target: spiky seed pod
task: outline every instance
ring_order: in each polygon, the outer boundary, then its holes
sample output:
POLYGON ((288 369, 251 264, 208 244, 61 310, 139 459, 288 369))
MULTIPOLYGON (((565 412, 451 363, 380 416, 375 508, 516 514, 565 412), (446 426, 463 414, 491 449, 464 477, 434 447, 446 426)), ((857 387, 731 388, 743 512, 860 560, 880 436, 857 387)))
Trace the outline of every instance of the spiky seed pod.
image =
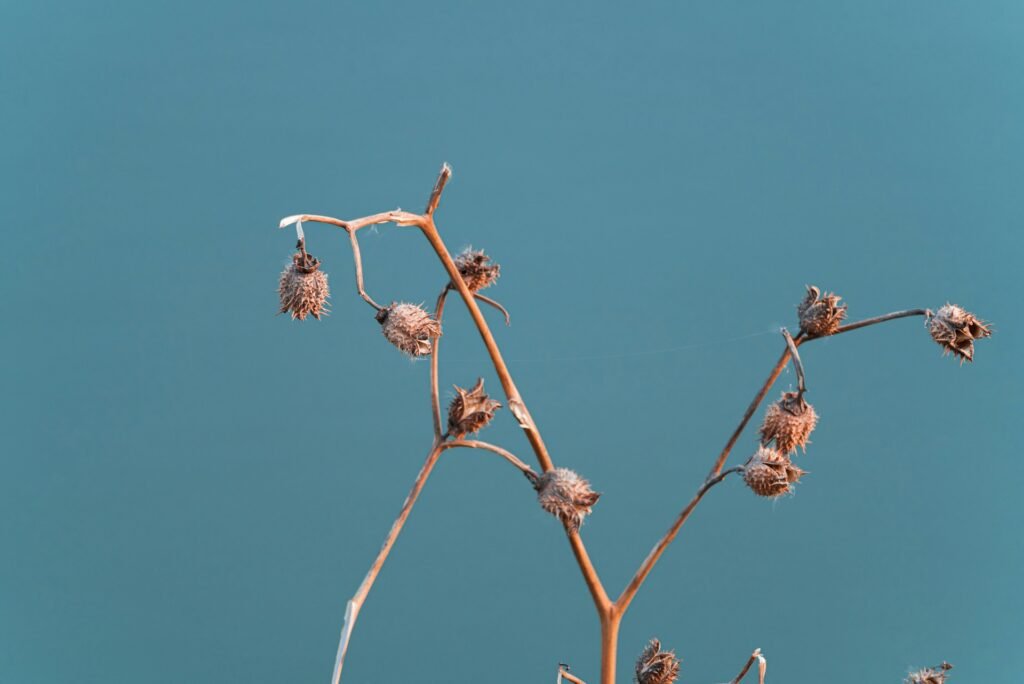
POLYGON ((797 483, 805 472, 793 464, 788 457, 777 450, 766 446, 761 446, 746 465, 743 472, 744 480, 750 489, 759 496, 776 497, 791 492, 791 485, 797 483))
POLYGON ((441 324, 421 307, 412 303, 393 303, 377 312, 376 319, 382 326, 382 332, 388 341, 400 350, 412 357, 425 356, 431 353, 433 340, 441 336, 441 324))
POLYGON ((815 286, 807 286, 807 294, 804 300, 797 307, 801 330, 814 337, 831 335, 837 331, 846 315, 847 305, 839 304, 841 297, 832 293, 826 293, 822 295, 820 289, 815 286))
POLYGON ((454 258, 454 262, 468 288, 474 292, 481 290, 493 284, 498 278, 500 274, 500 265, 494 262, 481 250, 474 250, 467 248, 454 258))
POLYGON ((600 494, 593 491, 588 481, 569 469, 557 468, 546 472, 538 478, 534 486, 538 494, 538 500, 542 508, 556 517, 571 530, 578 530, 585 516, 592 512, 591 507, 598 501, 600 494))
POLYGON ((680 662, 673 651, 662 651, 660 641, 655 638, 650 641, 637 660, 635 668, 635 676, 637 684, 671 684, 677 680, 679 674, 680 662))
POLYGON ((475 386, 469 391, 454 385, 457 394, 450 404, 448 414, 448 433, 456 439, 460 439, 469 433, 476 433, 487 425, 492 419, 496 410, 502 406, 500 402, 491 399, 483 390, 484 380, 480 377, 475 386))
POLYGON ((925 668, 912 673, 904 680, 905 684, 945 684, 948 677, 948 672, 953 666, 948 663, 944 662, 940 666, 932 668, 925 668))
POLYGON ((952 353, 961 359, 961 363, 965 360, 969 362, 973 360, 974 348, 974 341, 988 337, 992 334, 989 326, 969 312, 956 305, 948 303, 926 319, 926 324, 933 340, 944 348, 944 354, 952 353))
POLYGON ((773 439, 777 449, 784 454, 790 454, 799 447, 805 451, 809 438, 817 423, 818 417, 812 405, 807 402, 796 392, 784 392, 779 400, 768 406, 760 431, 762 444, 767 446, 773 439))
POLYGON ((290 312, 293 319, 304 320, 309 314, 318 319, 327 313, 327 301, 329 294, 327 275, 319 270, 320 262, 309 254, 295 253, 291 262, 282 272, 279 281, 279 294, 281 305, 279 313, 290 312))

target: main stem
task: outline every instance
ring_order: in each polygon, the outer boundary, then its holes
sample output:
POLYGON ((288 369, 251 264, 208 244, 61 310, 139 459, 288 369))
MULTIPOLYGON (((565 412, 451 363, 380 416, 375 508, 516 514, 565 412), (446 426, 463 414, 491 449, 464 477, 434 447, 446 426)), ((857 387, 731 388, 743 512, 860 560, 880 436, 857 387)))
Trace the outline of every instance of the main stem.
MULTIPOLYGON (((418 225, 445 268, 454 287, 458 291, 466 306, 483 341, 513 413, 520 424, 543 471, 550 471, 554 466, 541 436, 521 397, 502 356, 494 337, 473 294, 466 285, 446 246, 441 238, 431 215, 424 215, 418 225)), ((568 537, 575 557, 599 615, 604 616, 609 609, 611 602, 577 531, 567 531, 568 537)))

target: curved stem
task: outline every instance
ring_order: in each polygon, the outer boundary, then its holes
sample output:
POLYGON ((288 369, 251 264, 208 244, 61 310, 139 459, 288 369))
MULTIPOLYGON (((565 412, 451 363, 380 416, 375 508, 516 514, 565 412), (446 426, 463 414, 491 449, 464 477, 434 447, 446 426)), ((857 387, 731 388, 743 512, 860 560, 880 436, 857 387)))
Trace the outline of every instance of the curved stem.
MULTIPOLYGON (((435 441, 442 441, 442 419, 439 394, 439 344, 441 337, 433 339, 430 362, 430 376, 432 413, 435 441)), ((446 285, 438 297, 435 309, 435 317, 439 325, 442 321, 445 303, 450 286, 446 285)))
POLYGON ((659 541, 645 559, 629 583, 615 603, 615 609, 620 615, 625 613, 640 587, 653 568, 657 561, 674 539, 683 525, 700 501, 709 490, 723 480, 731 473, 741 472, 744 468, 737 466, 716 474, 704 482, 691 500, 678 516, 667 532, 659 541))
POLYGON ((802 362, 797 349, 796 343, 786 328, 782 328, 782 333, 786 342, 788 351, 794 363, 796 369, 798 381, 798 393, 801 398, 806 392, 806 387, 804 369, 802 362))
POLYGON ((365 301, 378 311, 384 309, 372 299, 365 291, 361 256, 356 231, 352 229, 346 229, 349 236, 355 267, 355 275, 358 293, 365 301))
POLYGON ((836 335, 896 319, 915 316, 929 316, 933 313, 928 309, 913 309, 895 312, 872 318, 865 319, 842 326, 832 335, 836 335))
POLYGON ((477 440, 469 440, 461 439, 444 443, 441 448, 445 450, 453 448, 465 448, 487 450, 498 455, 510 463, 526 476, 531 482, 536 482, 538 477, 531 467, 510 452, 496 445, 490 443, 477 440))
POLYGON ((587 684, 583 680, 575 676, 570 673, 566 664, 559 664, 558 677, 555 684, 560 684, 564 681, 570 682, 570 684, 587 684))
POLYGON ((764 675, 766 668, 765 660, 758 647, 751 655, 738 675, 732 680, 731 684, 738 684, 746 675, 755 661, 759 661, 760 679, 761 684, 764 682, 764 675))
POLYGON ((441 443, 435 442, 418 474, 410 491, 378 554, 363 581, 347 605, 344 623, 341 634, 332 677, 332 684, 339 684, 344 660, 352 632, 360 610, 404 525, 443 449, 441 443))
POLYGON ((505 308, 505 307, 495 300, 488 297, 477 292, 472 293, 475 298, 491 306, 499 311, 504 315, 506 327, 511 324, 509 312, 505 308))

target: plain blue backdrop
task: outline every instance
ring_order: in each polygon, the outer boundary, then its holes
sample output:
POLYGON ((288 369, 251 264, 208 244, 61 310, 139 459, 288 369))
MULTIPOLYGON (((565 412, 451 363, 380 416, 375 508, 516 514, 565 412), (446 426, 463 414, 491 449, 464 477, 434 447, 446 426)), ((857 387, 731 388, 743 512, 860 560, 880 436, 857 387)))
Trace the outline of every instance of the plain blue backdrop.
MULTIPOLYGON (((383 340, 369 308, 356 296, 343 232, 307 225, 310 250, 321 259, 334 287, 332 316, 300 324, 276 315, 276 281, 295 241, 276 221, 298 211, 353 217, 397 207, 420 210, 443 160, 456 169, 437 217, 448 245, 486 248, 503 266, 494 294, 513 312, 511 329, 490 314, 518 384, 558 463, 579 470, 604 494, 583 532, 609 590, 617 593, 700 481, 777 355, 806 283, 839 292, 854 318, 954 301, 995 323, 996 336, 979 344, 973 366, 944 357, 915 318, 805 346, 810 398, 823 418, 801 466, 810 471, 796 496, 769 503, 729 480, 704 501, 633 604, 622 629, 620 682, 652 635, 684 657, 682 682, 726 682, 755 646, 765 649, 771 682, 898 682, 911 666, 953 661, 955 682, 1012 681, 1024 633, 1020 322, 1024 149, 1024 6, 1016 2, 666 2, 658 3, 444 2, 7 2, 0 5, 0 202, 3 230, 0 430, 0 682, 6 684, 327 682, 346 601, 365 574, 429 446, 428 364, 408 362, 383 340)), ((345 682, 552 682, 560 660, 590 682, 597 679, 598 623, 562 533, 514 470, 489 455, 461 450, 445 455, 368 600, 351 644, 345 682)), ((446 277, 416 231, 385 226, 362 239, 368 289, 376 299, 432 302, 446 277)), ((445 321, 441 382, 498 386, 463 307, 454 302, 445 321)), ((505 410, 485 437, 531 456, 505 410)), ((752 430, 741 438, 733 464, 756 446, 752 430)), ((771 394, 796 384, 788 371, 771 394)))

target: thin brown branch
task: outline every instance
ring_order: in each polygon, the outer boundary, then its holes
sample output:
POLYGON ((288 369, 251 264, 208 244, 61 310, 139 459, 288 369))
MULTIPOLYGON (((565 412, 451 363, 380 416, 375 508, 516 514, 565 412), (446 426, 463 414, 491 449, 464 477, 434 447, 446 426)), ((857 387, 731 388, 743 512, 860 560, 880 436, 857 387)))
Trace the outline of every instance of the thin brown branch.
POLYGON ((443 450, 440 443, 435 442, 418 474, 410 491, 378 554, 363 581, 347 605, 345 619, 340 638, 331 684, 339 684, 344 660, 352 632, 360 610, 404 525, 429 476, 437 462, 443 450))
POLYGON ((305 221, 325 223, 339 227, 349 231, 356 231, 370 225, 386 223, 395 223, 400 226, 420 225, 423 221, 419 215, 397 209, 347 221, 324 215, 303 214, 286 217, 280 221, 279 227, 284 228, 294 223, 305 221))
POLYGON ((759 648, 753 652, 736 678, 730 684, 738 684, 746 675, 755 661, 759 661, 759 684, 764 684, 764 677, 766 669, 766 662, 759 648))
POLYGON ((708 491, 727 477, 731 473, 740 472, 744 469, 738 466, 716 474, 705 481, 688 504, 680 513, 672 525, 647 556, 627 586, 614 604, 615 612, 620 616, 625 613, 640 587, 660 557, 671 543, 696 506, 708 491))
MULTIPOLYGON (((442 441, 442 418, 439 393, 439 350, 440 336, 433 340, 430 363, 430 381, 433 425, 435 441, 442 441)), ((442 321, 447 294, 451 288, 447 284, 438 297, 435 309, 435 317, 439 325, 442 321)))
MULTIPOLYGON (((543 471, 552 470, 553 464, 543 440, 510 374, 492 333, 472 292, 468 289, 438 231, 432 217, 427 216, 421 230, 445 268, 453 286, 457 289, 466 306, 483 341, 508 401, 509 408, 520 424, 543 471)), ((567 530, 573 552, 599 614, 603 615, 610 605, 610 600, 578 534, 567 530)))
POLYGON ((563 680, 571 683, 572 684, 586 684, 583 680, 570 673, 566 664, 560 664, 559 666, 557 684, 561 684, 563 680))
POLYGON ((442 166, 437 180, 429 198, 424 214, 429 217, 434 213, 438 205, 445 186, 450 179, 453 171, 446 161, 442 166))
POLYGON ((361 254, 356 231, 351 229, 347 230, 349 236, 355 267, 355 275, 358 294, 369 304, 378 311, 382 310, 382 307, 371 298, 365 290, 361 254))
MULTIPOLYGON (((749 405, 739 424, 730 437, 709 473, 708 478, 712 478, 720 472, 730 453, 746 426, 773 384, 781 374, 788 362, 790 353, 788 348, 783 351, 781 356, 749 405)), ((802 330, 794 339, 795 345, 799 346, 803 338, 802 330)))
POLYGON ((511 324, 509 312, 505 308, 505 307, 495 300, 488 297, 477 292, 474 292, 474 297, 479 300, 491 306, 501 312, 504 315, 506 327, 511 324))
POLYGON ((915 316, 929 316, 933 313, 928 309, 913 309, 909 310, 899 311, 876 317, 858 321, 839 327, 833 335, 836 335, 896 319, 915 316))
MULTIPOLYGON (((703 486, 678 517, 673 525, 648 556, 615 604, 617 611, 624 612, 655 563, 673 539, 694 508, 700 501, 706 491, 703 487, 710 483, 717 483, 719 477, 730 472, 735 472, 738 468, 722 472, 724 465, 737 441, 772 386, 781 374, 792 355, 799 357, 797 349, 801 344, 822 338, 818 337, 805 337, 803 330, 794 337, 789 336, 788 331, 784 331, 787 341, 787 346, 745 412, 740 422, 716 460, 703 486)), ((930 315, 930 311, 926 309, 914 309, 896 312, 855 322, 839 328, 834 335, 909 316, 930 315)), ((803 378, 802 364, 798 368, 798 377, 801 388, 805 390, 803 378)))
POLYGON ((798 388, 799 396, 802 397, 806 392, 805 374, 803 364, 798 352, 796 343, 786 328, 782 328, 781 332, 787 344, 787 348, 792 359, 796 370, 798 381, 798 388))
POLYGON ((466 448, 486 450, 496 454, 500 456, 514 466, 524 474, 531 483, 536 482, 538 476, 532 468, 510 452, 496 445, 490 443, 477 440, 470 440, 461 439, 445 442, 442 446, 442 450, 454 448, 466 448))

